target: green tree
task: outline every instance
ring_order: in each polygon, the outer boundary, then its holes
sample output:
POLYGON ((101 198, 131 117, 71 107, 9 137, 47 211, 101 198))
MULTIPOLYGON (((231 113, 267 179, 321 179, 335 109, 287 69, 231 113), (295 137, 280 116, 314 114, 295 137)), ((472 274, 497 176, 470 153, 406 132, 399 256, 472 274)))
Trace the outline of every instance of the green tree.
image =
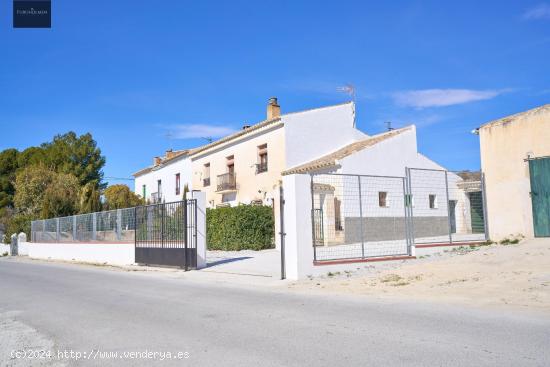
POLYGON ((56 173, 49 169, 43 166, 30 166, 22 169, 16 173, 14 202, 17 213, 34 218, 39 218, 43 207, 44 195, 46 191, 55 178, 56 173))
POLYGON ((102 207, 100 197, 100 192, 97 186, 94 182, 90 182, 80 189, 80 194, 79 203, 80 213, 90 213, 100 211, 102 207))
POLYGON ((7 224, 4 235, 4 242, 9 244, 11 239, 11 235, 15 233, 16 234, 23 232, 27 234, 27 238, 30 239, 31 231, 31 221, 36 218, 31 216, 20 214, 16 214, 11 218, 7 224))
POLYGON ((48 186, 44 193, 41 214, 41 218, 49 218, 73 215, 79 213, 79 200, 80 188, 78 180, 74 175, 61 173, 55 175, 52 181, 48 186))
POLYGON ((44 149, 40 147, 29 147, 18 154, 17 160, 18 168, 24 168, 33 165, 46 165, 46 154, 44 149))
POLYGON ((56 135, 50 143, 41 144, 45 154, 45 159, 47 167, 53 167, 57 172, 71 174, 77 177, 81 186, 84 186, 89 183, 95 183, 99 188, 103 188, 104 184, 102 183, 103 173, 102 169, 105 164, 105 157, 101 155, 101 151, 90 133, 78 136, 72 131, 62 135, 56 135))
POLYGON ((14 185, 15 175, 18 165, 17 159, 19 152, 15 149, 6 149, 0 153, 0 208, 11 206, 13 206, 13 197, 15 193, 15 189, 14 185))
POLYGON ((132 192, 127 185, 120 184, 116 184, 108 187, 104 192, 104 196, 105 200, 104 205, 105 209, 108 210, 118 209, 143 205, 143 199, 139 196, 132 192))

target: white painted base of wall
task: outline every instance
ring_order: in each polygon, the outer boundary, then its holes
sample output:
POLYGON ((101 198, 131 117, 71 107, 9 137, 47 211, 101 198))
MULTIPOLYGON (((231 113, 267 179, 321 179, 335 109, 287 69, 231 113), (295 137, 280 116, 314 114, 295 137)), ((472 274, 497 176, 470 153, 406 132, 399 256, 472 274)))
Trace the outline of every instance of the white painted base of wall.
POLYGON ((29 253, 29 242, 19 242, 18 245, 18 255, 28 255, 29 253))
POLYGON ((135 248, 133 243, 124 244, 94 243, 31 243, 27 242, 23 245, 28 247, 28 256, 32 258, 43 259, 53 259, 71 261, 76 261, 94 263, 104 263, 116 265, 130 265, 135 263, 135 248))
POLYGON ((0 244, 0 255, 3 255, 6 251, 9 255, 10 253, 10 246, 8 246, 10 245, 0 244))

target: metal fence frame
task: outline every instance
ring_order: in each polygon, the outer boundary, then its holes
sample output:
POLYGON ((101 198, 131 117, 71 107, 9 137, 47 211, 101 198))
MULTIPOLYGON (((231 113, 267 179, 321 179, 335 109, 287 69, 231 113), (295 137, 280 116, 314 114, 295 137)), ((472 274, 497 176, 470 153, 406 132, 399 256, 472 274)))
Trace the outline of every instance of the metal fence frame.
POLYGON ((108 211, 96 212, 56 218, 31 221, 31 241, 38 243, 84 243, 89 242, 130 243, 134 243, 135 221, 135 217, 134 208, 126 208, 108 211))
MULTIPOLYGON (((310 174, 312 238, 314 261, 351 260, 362 260, 370 258, 411 256, 413 246, 422 247, 476 243, 488 240, 488 231, 484 176, 479 172, 479 181, 464 179, 454 172, 445 170, 414 168, 406 167, 404 176, 387 176, 329 173, 310 174), (341 213, 336 214, 336 209, 327 206, 327 213, 324 213, 325 201, 320 205, 320 193, 324 190, 328 192, 333 191, 333 197, 337 198, 336 192, 340 192, 340 204, 347 200, 347 207, 355 205, 352 213, 343 216, 348 228, 355 221, 351 231, 355 233, 355 241, 348 240, 347 228, 343 228, 344 238, 330 243, 330 239, 335 237, 327 226, 332 224, 332 219, 327 219, 327 214, 337 221, 341 213), (377 218, 374 193, 385 184, 393 189, 386 191, 385 195, 392 195, 393 204, 392 213, 382 218, 377 218), (483 233, 474 233, 472 215, 473 207, 472 192, 476 192, 476 209, 483 218, 483 233), (459 202, 463 211, 461 219, 462 232, 467 226, 466 216, 470 216, 470 234, 458 233, 457 208, 459 202), (453 211, 450 201, 454 201, 453 211), (466 213, 467 204, 470 212, 466 213), (456 198, 461 195, 462 201, 456 198)), ((325 194, 323 200, 328 200, 329 194, 325 194)))
MULTIPOLYGON (((406 177, 330 173, 332 174, 310 174, 312 232, 314 253, 314 261, 347 260, 359 260, 392 256, 411 256, 413 240, 411 237, 412 229, 411 213, 406 206, 407 184, 406 177), (329 240, 326 235, 327 229, 325 223, 327 219, 316 197, 316 185, 333 186, 327 190, 351 191, 352 195, 356 195, 356 207, 347 208, 348 211, 354 211, 353 215, 343 216, 349 223, 342 223, 341 213, 331 216, 331 224, 333 219, 343 227, 341 231, 345 234, 349 226, 353 225, 355 234, 353 239, 346 239, 340 244, 327 245, 329 240), (392 192, 389 199, 393 200, 398 204, 389 211, 399 220, 395 220, 389 215, 387 222, 390 231, 394 231, 388 235, 398 238, 391 238, 385 241, 380 239, 371 241, 365 235, 374 227, 368 224, 368 218, 372 217, 368 201, 377 200, 378 191, 371 191, 373 185, 381 183, 376 181, 389 181, 397 191, 392 192), (336 178, 332 184, 315 180, 323 176, 327 178, 336 178), (352 224, 351 220, 357 223, 352 224), (381 244, 386 241, 386 245, 381 244)), ((342 192, 340 204, 353 206, 354 200, 346 200, 347 195, 342 192)))

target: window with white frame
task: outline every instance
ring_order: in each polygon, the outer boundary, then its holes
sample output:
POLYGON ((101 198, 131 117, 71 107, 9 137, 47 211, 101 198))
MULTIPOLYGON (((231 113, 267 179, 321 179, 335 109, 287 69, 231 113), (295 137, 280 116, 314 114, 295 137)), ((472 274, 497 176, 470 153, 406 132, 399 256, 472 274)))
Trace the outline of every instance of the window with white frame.
POLYGON ((429 194, 429 208, 432 209, 436 209, 438 208, 437 195, 433 194, 429 194))
POLYGON ((389 207, 388 198, 387 192, 383 191, 379 192, 378 193, 378 201, 379 207, 384 208, 385 208, 389 207))

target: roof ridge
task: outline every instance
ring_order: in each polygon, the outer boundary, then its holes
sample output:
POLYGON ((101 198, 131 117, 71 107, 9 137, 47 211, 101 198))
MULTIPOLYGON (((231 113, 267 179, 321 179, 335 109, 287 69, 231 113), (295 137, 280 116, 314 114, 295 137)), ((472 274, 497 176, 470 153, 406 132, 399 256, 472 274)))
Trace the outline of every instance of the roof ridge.
POLYGON ((525 116, 533 114, 546 109, 550 109, 550 103, 547 103, 530 109, 525 111, 520 112, 510 115, 493 120, 481 125, 480 128, 491 126, 506 122, 512 121, 525 116))
POLYGON ((335 165, 337 161, 346 157, 356 152, 372 146, 389 138, 411 129, 415 125, 410 125, 405 127, 388 131, 364 138, 345 145, 329 153, 324 154, 317 158, 290 168, 282 172, 282 175, 305 172, 335 165), (367 145, 368 141, 372 143, 367 145))

